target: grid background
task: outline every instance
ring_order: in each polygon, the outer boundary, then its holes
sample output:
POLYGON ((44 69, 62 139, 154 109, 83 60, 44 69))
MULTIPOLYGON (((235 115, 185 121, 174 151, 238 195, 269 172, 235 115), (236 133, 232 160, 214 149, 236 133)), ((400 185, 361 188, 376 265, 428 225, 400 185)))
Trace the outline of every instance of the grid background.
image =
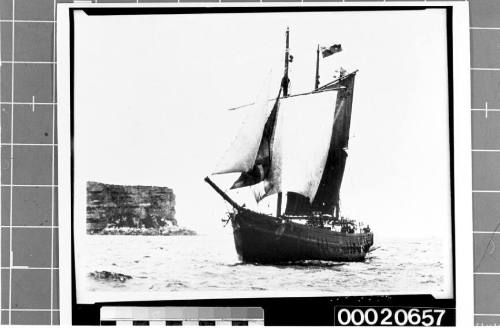
MULTIPOLYGON (((57 112, 56 95, 55 21, 56 3, 71 2, 70 0, 0 0, 0 33, 1 65, 0 69, 1 145, 1 212, 0 259, 1 265, 0 324, 59 324, 58 272, 57 157, 57 137, 55 124, 57 112)), ((500 0, 469 0, 471 24, 472 133, 473 189, 475 312, 475 324, 500 324, 500 260, 495 253, 496 245, 500 245, 500 20, 500 0)), ((175 0, 92 0, 91 2, 179 2, 175 0)), ((181 2, 220 2, 216 0, 186 0, 181 2)), ((222 2, 259 2, 250 0, 225 0, 222 2)))

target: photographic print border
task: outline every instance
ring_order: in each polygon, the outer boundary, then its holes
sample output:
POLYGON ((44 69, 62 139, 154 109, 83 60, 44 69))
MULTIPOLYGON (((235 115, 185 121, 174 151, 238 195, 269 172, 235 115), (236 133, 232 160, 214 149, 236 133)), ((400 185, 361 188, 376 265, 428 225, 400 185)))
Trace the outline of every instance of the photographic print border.
POLYGON ((386 305, 457 308, 457 322, 472 321, 472 224, 470 150, 470 114, 462 109, 469 109, 470 100, 468 18, 467 3, 436 2, 430 3, 410 3, 382 4, 365 3, 345 4, 265 4, 249 5, 221 4, 199 7, 195 5, 121 4, 60 4, 58 10, 58 86, 60 155, 59 159, 60 199, 59 212, 62 218, 60 231, 61 323, 86 324, 99 324, 94 319, 102 305, 118 305, 124 303, 110 302, 89 305, 77 304, 74 269, 73 210, 73 176, 74 164, 72 155, 75 150, 73 146, 74 117, 73 90, 74 75, 73 68, 73 11, 84 10, 88 13, 97 15, 164 14, 184 13, 189 14, 255 12, 347 11, 399 10, 411 10, 423 8, 445 8, 447 13, 449 103, 450 149, 450 168, 452 199, 453 284, 454 299, 438 300, 429 295, 405 295, 294 297, 267 296, 258 298, 249 295, 242 298, 219 297, 209 292, 206 298, 189 297, 172 300, 153 300, 146 302, 126 302, 127 305, 170 306, 262 306, 266 313, 266 324, 295 325, 333 324, 333 305, 386 305), (298 309, 303 308, 306 303, 309 314, 302 313, 302 319, 296 315, 288 318, 280 318, 279 314, 299 313, 298 309))

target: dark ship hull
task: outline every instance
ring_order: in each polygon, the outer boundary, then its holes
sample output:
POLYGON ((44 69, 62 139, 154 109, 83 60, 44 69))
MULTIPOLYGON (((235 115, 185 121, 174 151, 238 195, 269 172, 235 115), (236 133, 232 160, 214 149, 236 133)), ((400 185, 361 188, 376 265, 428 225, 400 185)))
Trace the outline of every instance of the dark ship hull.
POLYGON ((241 208, 232 218, 233 231, 236 249, 240 260, 246 262, 269 263, 279 263, 306 260, 345 261, 363 261, 373 242, 373 236, 372 232, 364 233, 351 233, 331 231, 327 228, 314 227, 280 219, 272 216, 261 214, 241 208))

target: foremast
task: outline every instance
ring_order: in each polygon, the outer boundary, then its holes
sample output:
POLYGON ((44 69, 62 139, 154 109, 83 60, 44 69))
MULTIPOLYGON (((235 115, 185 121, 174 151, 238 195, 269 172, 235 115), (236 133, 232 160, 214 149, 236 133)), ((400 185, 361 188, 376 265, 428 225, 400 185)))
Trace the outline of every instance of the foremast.
POLYGON ((282 80, 281 87, 283 91, 283 97, 288 97, 289 95, 289 83, 290 81, 288 71, 289 73, 289 65, 291 58, 293 61, 293 57, 290 55, 289 42, 289 29, 287 26, 286 35, 286 42, 285 55, 284 66, 285 64, 284 71, 284 75, 282 80))
MULTIPOLYGON (((290 81, 289 76, 289 64, 293 58, 290 54, 289 43, 289 27, 287 27, 286 34, 285 49, 284 70, 284 74, 282 80, 280 93, 282 92, 284 98, 289 97, 289 85, 290 81)), ((279 217, 281 216, 282 197, 282 193, 280 190, 277 194, 277 199, 276 216, 279 217)))

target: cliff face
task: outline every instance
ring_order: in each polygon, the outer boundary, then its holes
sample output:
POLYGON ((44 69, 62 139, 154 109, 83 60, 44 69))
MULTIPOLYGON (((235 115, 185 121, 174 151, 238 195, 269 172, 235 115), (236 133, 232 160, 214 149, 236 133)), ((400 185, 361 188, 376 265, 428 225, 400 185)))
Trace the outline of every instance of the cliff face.
POLYGON ((172 189, 166 187, 146 186, 135 186, 113 185, 96 182, 87 182, 87 233, 98 233, 105 228, 115 227, 118 228, 125 227, 155 229, 159 229, 162 227, 177 226, 177 222, 175 218, 175 195, 172 189))

